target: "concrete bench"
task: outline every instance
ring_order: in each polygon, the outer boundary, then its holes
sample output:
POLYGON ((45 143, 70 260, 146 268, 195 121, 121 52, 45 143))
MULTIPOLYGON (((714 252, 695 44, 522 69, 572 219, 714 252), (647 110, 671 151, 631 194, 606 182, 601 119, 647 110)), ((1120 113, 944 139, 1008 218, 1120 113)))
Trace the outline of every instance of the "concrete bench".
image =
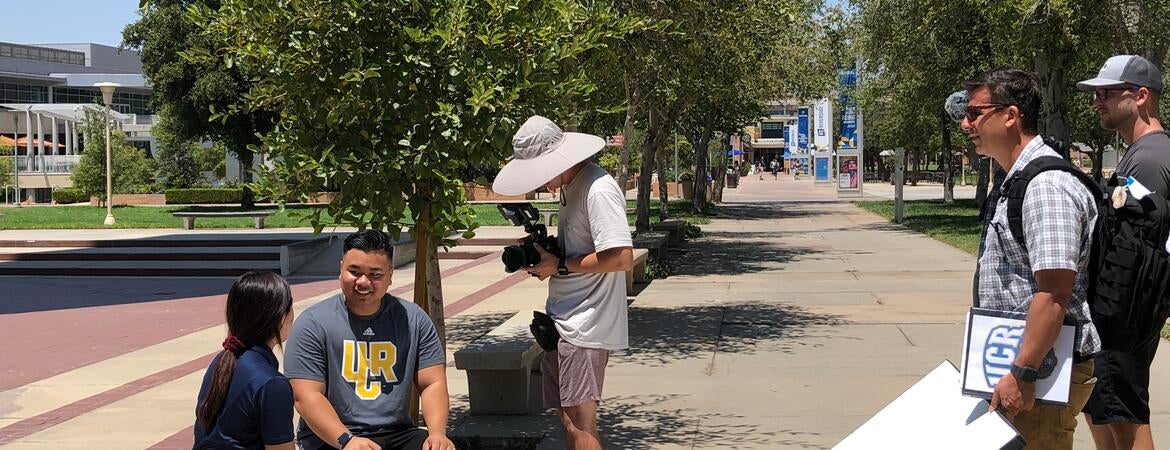
POLYGON ((230 211, 210 212, 173 212, 172 215, 183 219, 183 228, 189 230, 194 229, 194 223, 196 218, 221 218, 244 217, 251 217, 254 222, 255 229, 263 229, 265 219, 275 213, 275 211, 230 211))
POLYGON ((521 311, 488 333, 455 352, 454 356, 456 368, 467 372, 469 398, 471 414, 535 414, 544 411, 542 397, 539 359, 544 353, 530 333, 529 328, 533 315, 532 311, 521 311))
POLYGON ((668 243, 670 238, 667 232, 652 231, 648 232, 640 232, 633 240, 633 247, 636 249, 647 249, 650 256, 660 260, 666 256, 668 243))
POLYGON ((686 232, 688 224, 686 221, 678 219, 671 219, 655 224, 652 228, 656 231, 661 231, 669 233, 669 245, 672 247, 678 247, 686 238, 686 232))
POLYGON ((626 272, 626 291, 627 295, 635 295, 634 282, 643 282, 647 281, 647 262, 649 250, 641 248, 637 248, 633 250, 633 265, 632 269, 626 272))
MULTIPOLYGON (((543 219, 543 224, 550 226, 552 218, 558 215, 559 211, 558 209, 538 209, 538 212, 542 215, 543 219)), ((631 214, 637 210, 633 208, 626 208, 626 214, 631 214)))

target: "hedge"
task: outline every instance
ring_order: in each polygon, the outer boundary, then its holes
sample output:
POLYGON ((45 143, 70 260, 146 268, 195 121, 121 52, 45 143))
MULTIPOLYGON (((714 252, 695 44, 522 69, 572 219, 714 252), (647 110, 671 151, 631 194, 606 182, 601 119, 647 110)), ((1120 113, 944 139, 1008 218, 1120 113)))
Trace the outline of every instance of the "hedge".
POLYGON ((52 194, 53 201, 58 204, 70 204, 88 202, 90 198, 81 189, 75 188, 60 188, 53 191, 52 194))
POLYGON ((242 202, 242 189, 169 189, 165 191, 166 203, 169 204, 237 204, 242 202))

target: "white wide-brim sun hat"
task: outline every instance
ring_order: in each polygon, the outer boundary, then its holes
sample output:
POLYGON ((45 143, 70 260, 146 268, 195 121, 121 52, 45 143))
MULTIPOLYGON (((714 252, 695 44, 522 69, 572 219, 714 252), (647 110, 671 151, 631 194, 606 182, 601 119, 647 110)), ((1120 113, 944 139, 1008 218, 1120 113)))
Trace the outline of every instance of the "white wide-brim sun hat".
POLYGON ((537 189, 573 166, 588 159, 605 147, 605 141, 600 137, 584 133, 564 132, 550 120, 541 116, 531 116, 521 127, 513 137, 514 155, 496 177, 492 187, 494 192, 504 195, 522 195, 537 189))

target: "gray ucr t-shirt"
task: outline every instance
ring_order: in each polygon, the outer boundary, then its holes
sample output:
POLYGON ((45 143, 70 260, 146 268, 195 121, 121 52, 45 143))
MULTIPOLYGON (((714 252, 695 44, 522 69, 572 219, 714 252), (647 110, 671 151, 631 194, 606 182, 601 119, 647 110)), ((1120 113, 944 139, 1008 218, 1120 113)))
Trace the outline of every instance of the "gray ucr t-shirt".
POLYGON ((1164 132, 1151 132, 1141 137, 1131 145, 1119 163, 1116 172, 1121 176, 1132 176, 1148 189, 1170 200, 1170 137, 1164 132))
MULTIPOLYGON (((413 426, 408 415, 409 396, 417 370, 446 363, 445 354, 432 321, 417 305, 388 294, 383 297, 381 308, 374 316, 364 317, 351 314, 345 305, 341 294, 307 308, 296 320, 287 342, 284 361, 286 376, 291 379, 305 379, 325 382, 326 396, 344 425, 355 434, 413 426)), ((321 443, 302 418, 298 428, 298 438, 307 447, 315 448, 321 443)))
MULTIPOLYGON (((604 273, 571 273, 565 276, 555 275, 550 281, 546 309, 553 318, 563 339, 580 347, 620 351, 628 347, 628 318, 624 272, 604 273)), ((614 248, 633 246, 625 211, 625 195, 611 175, 595 164, 588 162, 569 184, 563 187, 561 191, 565 204, 559 208, 557 232, 560 244, 569 259, 614 248)))

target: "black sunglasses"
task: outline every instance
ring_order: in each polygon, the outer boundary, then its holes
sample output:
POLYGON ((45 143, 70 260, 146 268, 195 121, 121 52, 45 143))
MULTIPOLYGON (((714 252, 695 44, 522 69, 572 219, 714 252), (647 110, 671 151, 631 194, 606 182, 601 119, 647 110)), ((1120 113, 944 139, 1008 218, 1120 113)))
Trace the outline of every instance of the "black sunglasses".
POLYGON ((1132 91, 1140 89, 1140 86, 1129 84, 1123 87, 1103 88, 1095 89, 1093 92, 1093 99, 1097 101, 1105 101, 1111 98, 1115 95, 1115 92, 1126 91, 1132 91))
POLYGON ((984 110, 988 109, 997 110, 1005 107, 1012 106, 1012 104, 1000 104, 978 104, 976 105, 968 104, 964 111, 964 115, 969 122, 972 123, 976 121, 981 115, 985 114, 984 110))

